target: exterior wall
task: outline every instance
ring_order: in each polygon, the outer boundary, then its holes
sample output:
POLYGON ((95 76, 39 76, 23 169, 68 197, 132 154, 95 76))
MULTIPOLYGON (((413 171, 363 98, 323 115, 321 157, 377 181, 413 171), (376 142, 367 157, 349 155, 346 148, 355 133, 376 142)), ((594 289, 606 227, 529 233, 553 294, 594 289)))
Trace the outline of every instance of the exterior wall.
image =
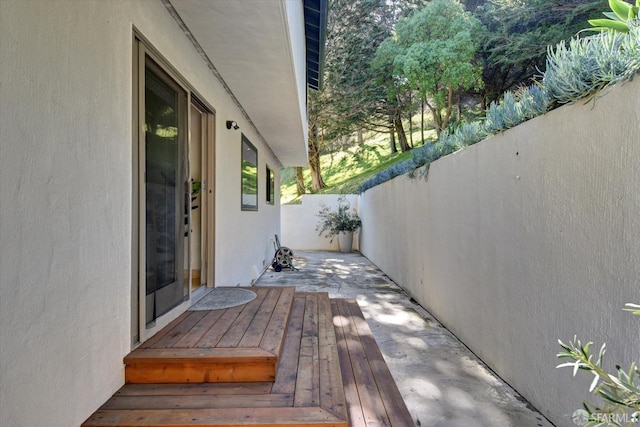
MULTIPOLYGON (((281 225, 282 235, 280 236, 281 244, 295 250, 317 250, 338 251, 339 249, 337 237, 332 242, 327 238, 319 236, 316 227, 319 220, 317 214, 321 209, 323 204, 335 209, 337 208, 339 195, 303 195, 301 204, 281 205, 281 225)), ((357 208, 358 199, 357 195, 347 195, 347 200, 350 204, 352 208, 357 208)), ((354 238, 353 249, 358 251, 358 233, 354 233, 354 238)))
POLYGON ((273 207, 264 203, 265 162, 273 168, 279 188, 279 164, 244 117, 160 1, 32 1, 0 1, 0 145, 0 413, 0 426, 78 426, 124 383, 122 358, 131 350, 132 282, 132 177, 133 173, 132 108, 133 31, 135 27, 216 112, 216 285, 247 285, 274 253, 269 238, 279 231, 279 197, 273 207), (258 149, 260 195, 259 212, 240 212, 240 132, 244 132, 258 149), (240 131, 226 130, 225 120, 237 120, 240 131))
POLYGON ((571 415, 585 399, 598 401, 586 392, 591 379, 586 373, 573 380, 570 369, 557 370, 558 339, 568 342, 576 333, 584 342, 593 340, 598 348, 606 341, 609 370, 615 362, 627 367, 638 356, 637 347, 640 337, 637 318, 621 310, 626 302, 638 302, 638 278, 640 274, 640 148, 637 138, 640 134, 640 81, 618 86, 594 102, 568 105, 431 164, 427 179, 398 178, 367 191, 359 198, 362 220, 361 252, 399 283, 511 385, 558 426, 572 426, 571 415))
POLYGON ((216 241, 215 255, 216 261, 216 286, 248 286, 252 280, 257 279, 264 268, 268 267, 273 256, 273 243, 274 235, 279 233, 280 219, 279 199, 280 169, 278 164, 256 137, 252 138, 250 133, 245 134, 258 150, 258 211, 241 211, 241 186, 240 177, 241 155, 241 132, 250 127, 245 123, 244 127, 241 120, 237 120, 240 126, 239 131, 227 130, 225 126, 226 114, 217 114, 217 138, 216 154, 217 158, 216 211, 215 225, 216 241), (274 205, 266 205, 266 163, 273 169, 275 178, 276 198, 274 205))

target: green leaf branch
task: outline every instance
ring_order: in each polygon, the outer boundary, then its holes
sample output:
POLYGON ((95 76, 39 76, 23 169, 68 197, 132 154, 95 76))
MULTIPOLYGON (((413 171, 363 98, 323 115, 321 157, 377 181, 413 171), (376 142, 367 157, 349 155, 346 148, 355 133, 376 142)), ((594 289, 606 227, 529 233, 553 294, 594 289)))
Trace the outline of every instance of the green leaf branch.
MULTIPOLYGON (((574 336, 573 340, 567 344, 559 340, 558 341, 563 351, 557 354, 558 359, 569 359, 570 361, 557 365, 557 368, 569 367, 573 369, 573 377, 580 371, 588 371, 594 376, 588 391, 601 397, 603 401, 601 405, 594 405, 587 402, 583 403, 585 414, 585 426, 618 426, 635 424, 640 422, 640 371, 634 361, 627 371, 617 364, 615 374, 607 372, 602 366, 607 347, 603 343, 598 352, 592 353, 592 341, 584 344, 574 336)), ((640 305, 627 303, 624 310, 640 316, 640 305)))
POLYGON ((609 5, 612 11, 613 12, 602 12, 607 18, 593 19, 587 21, 593 26, 592 30, 599 31, 615 31, 627 33, 629 30, 628 20, 637 19, 640 9, 640 0, 636 0, 635 6, 634 6, 622 0, 609 0, 609 5))

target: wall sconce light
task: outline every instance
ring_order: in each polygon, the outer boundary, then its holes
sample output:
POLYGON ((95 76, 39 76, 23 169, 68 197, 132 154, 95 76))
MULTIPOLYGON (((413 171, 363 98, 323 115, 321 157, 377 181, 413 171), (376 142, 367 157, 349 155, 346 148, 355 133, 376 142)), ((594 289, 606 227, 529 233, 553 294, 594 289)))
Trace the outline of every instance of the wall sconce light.
POLYGON ((239 129, 239 125, 235 121, 227 120, 226 123, 226 127, 227 129, 231 129, 238 130, 239 129))

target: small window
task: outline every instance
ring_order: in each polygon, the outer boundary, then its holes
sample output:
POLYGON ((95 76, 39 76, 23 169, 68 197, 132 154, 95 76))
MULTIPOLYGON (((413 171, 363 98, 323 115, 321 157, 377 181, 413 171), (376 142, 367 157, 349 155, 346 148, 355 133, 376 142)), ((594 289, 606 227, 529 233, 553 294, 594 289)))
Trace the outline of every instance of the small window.
POLYGON ((242 139, 242 150, 241 173, 242 186, 241 191, 241 206, 242 210, 258 210, 258 155, 257 150, 243 134, 242 139))
POLYGON ((266 166, 266 203, 272 205, 275 203, 275 179, 273 170, 268 166, 266 166))

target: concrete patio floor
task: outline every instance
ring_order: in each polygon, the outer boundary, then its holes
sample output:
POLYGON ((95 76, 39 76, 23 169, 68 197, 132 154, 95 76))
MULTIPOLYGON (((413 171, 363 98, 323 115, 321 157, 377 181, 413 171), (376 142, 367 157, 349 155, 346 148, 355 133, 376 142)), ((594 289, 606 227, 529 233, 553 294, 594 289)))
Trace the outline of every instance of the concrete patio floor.
POLYGON ((283 270, 277 273, 270 268, 257 282, 255 286, 296 286, 298 291, 315 291, 328 292, 331 297, 356 298, 361 308, 417 426, 445 427, 545 427, 553 425, 514 390, 491 371, 454 336, 365 257, 357 253, 295 251, 294 264, 300 271, 283 270))

